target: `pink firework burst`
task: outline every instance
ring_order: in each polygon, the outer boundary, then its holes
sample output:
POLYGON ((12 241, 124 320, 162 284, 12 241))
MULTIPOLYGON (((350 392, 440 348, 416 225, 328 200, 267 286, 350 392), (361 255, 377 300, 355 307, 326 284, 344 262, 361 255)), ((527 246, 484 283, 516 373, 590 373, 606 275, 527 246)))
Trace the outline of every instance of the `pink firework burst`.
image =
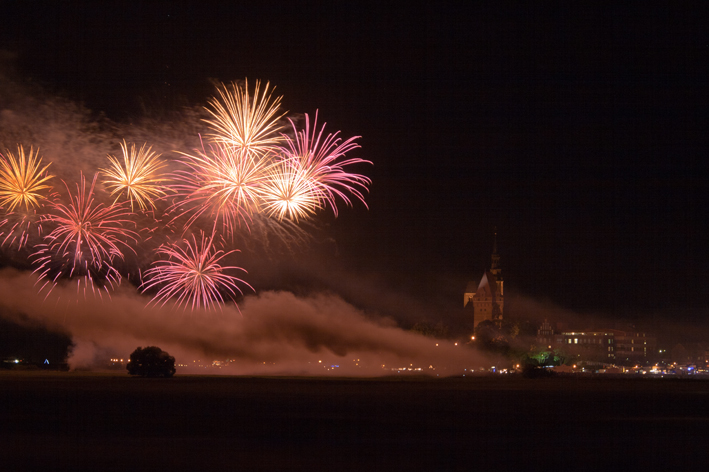
POLYGON ((153 266, 143 274, 147 281, 140 286, 143 292, 155 287, 161 287, 150 303, 165 305, 171 299, 175 299, 178 308, 184 304, 184 310, 190 304, 192 309, 199 308, 210 308, 218 302, 225 303, 225 295, 233 301, 236 293, 243 294, 237 283, 241 283, 254 290, 248 283, 224 272, 228 270, 246 271, 241 268, 233 266, 221 266, 220 261, 237 250, 228 251, 216 250, 213 244, 214 234, 208 238, 202 232, 200 242, 193 236, 191 240, 183 239, 184 248, 176 244, 171 244, 160 247, 156 252, 167 258, 153 262, 153 266))
POLYGON ((314 195, 323 205, 328 203, 337 217, 338 211, 336 204, 336 197, 342 198, 348 206, 352 204, 348 194, 353 195, 367 206, 362 191, 366 191, 371 181, 368 177, 358 174, 347 172, 344 167, 356 164, 364 163, 371 164, 371 161, 355 158, 343 159, 348 151, 361 147, 354 142, 358 137, 349 138, 343 142, 338 136, 339 132, 323 136, 326 122, 317 133, 317 111, 312 129, 310 127, 309 116, 305 113, 305 130, 298 131, 291 120, 295 138, 284 135, 287 146, 281 149, 291 167, 298 169, 309 181, 314 195))
POLYGON ((114 261, 125 259, 121 247, 132 249, 126 241, 130 239, 136 241, 137 233, 125 227, 133 213, 129 211, 124 203, 106 206, 95 201, 94 189, 98 174, 94 175, 93 181, 88 189, 82 172, 80 184, 76 184, 76 195, 73 194, 65 182, 69 203, 51 203, 46 219, 53 229, 45 238, 45 243, 38 245, 39 250, 34 254, 35 273, 39 274, 39 280, 46 280, 40 291, 51 282, 54 288, 59 278, 77 279, 77 292, 84 281, 84 294, 88 285, 95 291, 95 284, 108 291, 106 284, 112 287, 121 280, 121 275, 114 265, 114 261))

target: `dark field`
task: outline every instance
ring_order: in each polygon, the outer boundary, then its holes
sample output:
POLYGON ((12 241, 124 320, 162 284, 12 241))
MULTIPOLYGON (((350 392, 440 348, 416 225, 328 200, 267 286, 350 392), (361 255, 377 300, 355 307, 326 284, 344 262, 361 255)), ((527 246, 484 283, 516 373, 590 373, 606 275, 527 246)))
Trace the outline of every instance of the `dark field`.
POLYGON ((700 380, 559 378, 533 380, 507 377, 438 379, 414 378, 367 379, 263 378, 181 376, 171 379, 145 379, 105 374, 0 372, 0 470, 117 470, 355 470, 709 470, 709 382, 700 380))

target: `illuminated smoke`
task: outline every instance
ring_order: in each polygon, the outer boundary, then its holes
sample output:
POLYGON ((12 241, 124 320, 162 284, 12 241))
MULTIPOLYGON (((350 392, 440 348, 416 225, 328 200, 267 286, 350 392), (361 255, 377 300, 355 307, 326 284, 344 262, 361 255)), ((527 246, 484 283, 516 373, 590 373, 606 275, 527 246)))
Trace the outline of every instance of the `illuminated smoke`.
POLYGON ((0 313, 17 322, 24 316, 43 323, 51 329, 70 334, 76 345, 69 360, 73 368, 96 366, 108 351, 125 357, 138 346, 157 345, 176 357, 177 363, 192 366, 181 372, 240 374, 346 375, 365 376, 391 375, 403 367, 422 370, 413 372, 436 376, 460 375, 490 362, 468 347, 426 337, 400 329, 391 319, 372 319, 337 295, 327 294, 299 297, 287 292, 269 291, 246 297, 241 306, 242 317, 234 306, 225 306, 223 311, 181 311, 168 306, 143 309, 149 298, 123 287, 118 288, 108 304, 92 297, 78 304, 67 301, 74 289, 63 283, 55 288, 53 295, 59 302, 52 300, 43 301, 34 296, 32 275, 5 268, 0 273, 0 313), (198 369, 194 360, 209 365, 215 360, 228 361, 224 369, 198 369))

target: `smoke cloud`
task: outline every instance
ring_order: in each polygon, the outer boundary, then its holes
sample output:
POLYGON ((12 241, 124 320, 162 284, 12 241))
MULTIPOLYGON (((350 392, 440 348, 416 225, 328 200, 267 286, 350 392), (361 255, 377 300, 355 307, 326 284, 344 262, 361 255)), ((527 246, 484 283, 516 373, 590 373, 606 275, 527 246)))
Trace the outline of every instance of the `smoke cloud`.
POLYGON ((426 337, 400 329, 391 319, 372 319, 336 295, 325 293, 302 298, 288 292, 271 291, 246 297, 240 311, 231 304, 220 311, 186 311, 166 306, 162 308, 145 307, 150 299, 136 293, 130 288, 119 288, 109 299, 91 296, 77 299, 76 287, 66 284, 57 286, 45 300, 38 296, 33 275, 12 269, 3 269, 0 273, 0 306, 11 321, 19 322, 26 318, 43 323, 51 329, 65 332, 72 336, 75 346, 69 359, 71 368, 91 367, 108 355, 126 356, 138 346, 157 345, 176 357, 177 363, 191 366, 182 371, 200 372, 196 364, 211 364, 212 360, 231 361, 223 370, 209 369, 203 373, 319 375, 323 374, 374 376, 392 374, 392 368, 422 368, 421 373, 432 375, 458 375, 487 363, 469 347, 426 337))

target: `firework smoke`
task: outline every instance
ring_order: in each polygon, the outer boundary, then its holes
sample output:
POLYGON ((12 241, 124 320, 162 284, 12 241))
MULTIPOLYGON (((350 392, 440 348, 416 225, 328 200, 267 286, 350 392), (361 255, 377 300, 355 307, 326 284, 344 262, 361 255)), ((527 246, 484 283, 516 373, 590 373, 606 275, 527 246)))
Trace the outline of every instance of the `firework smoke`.
MULTIPOLYGON (((322 375, 330 373, 352 376, 368 376, 391 375, 393 369, 411 365, 422 367, 422 374, 446 376, 465 373, 465 369, 476 369, 488 362, 466 346, 455 346, 453 342, 442 342, 400 329, 389 319, 373 319, 336 295, 321 294, 308 297, 299 297, 287 292, 268 291, 245 297, 241 307, 242 317, 234 306, 225 306, 223 311, 176 312, 167 306, 144 309, 148 298, 121 285, 114 293, 110 304, 92 298, 64 309, 47 310, 43 302, 33 295, 32 276, 5 268, 0 273, 0 313, 12 320, 20 322, 22 313, 31 320, 39 321, 53 329, 70 333, 76 345, 69 360, 73 368, 94 366, 105 352, 129 353, 138 346, 158 345, 176 357, 178 364, 196 365, 193 360, 209 364, 215 359, 230 361, 226 370, 210 369, 209 373, 322 375)), ((55 288, 61 298, 70 297, 73 289, 64 283, 55 288)), ((206 372, 195 367, 190 372, 206 372)))

